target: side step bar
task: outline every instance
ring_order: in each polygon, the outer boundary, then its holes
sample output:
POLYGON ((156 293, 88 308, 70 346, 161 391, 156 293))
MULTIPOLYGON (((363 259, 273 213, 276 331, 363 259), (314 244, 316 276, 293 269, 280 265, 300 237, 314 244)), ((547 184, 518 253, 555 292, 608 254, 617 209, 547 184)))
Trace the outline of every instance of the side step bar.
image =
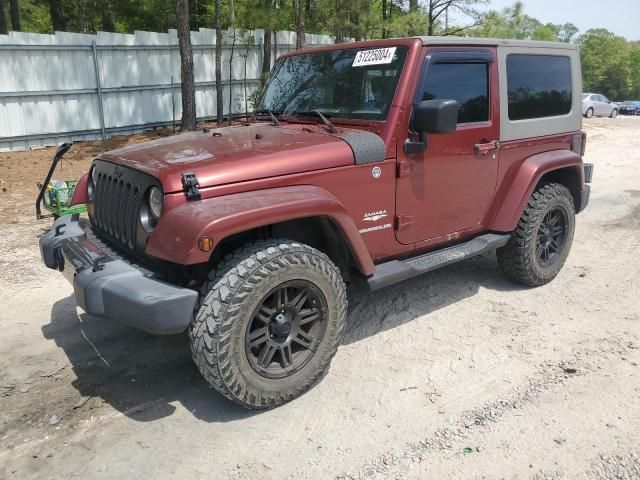
POLYGON ((462 244, 437 250, 426 254, 404 260, 394 260, 376 265, 374 273, 368 280, 368 284, 371 290, 376 290, 384 287, 457 262, 494 250, 505 245, 510 239, 510 234, 485 234, 462 244))

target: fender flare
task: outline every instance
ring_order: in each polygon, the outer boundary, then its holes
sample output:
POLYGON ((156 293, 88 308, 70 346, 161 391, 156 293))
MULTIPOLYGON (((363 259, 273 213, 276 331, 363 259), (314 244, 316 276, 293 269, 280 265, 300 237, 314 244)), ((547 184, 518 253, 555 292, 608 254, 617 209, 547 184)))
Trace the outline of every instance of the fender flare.
POLYGON ((309 185, 302 185, 238 193, 186 203, 171 209, 163 215, 150 238, 146 250, 149 256, 184 265, 205 263, 209 261, 211 252, 203 252, 197 246, 198 239, 204 235, 210 236, 216 245, 229 236, 259 227, 291 220, 312 217, 325 217, 330 219, 341 232, 360 272, 367 276, 373 274, 374 267, 372 259, 353 220, 344 207, 334 196, 320 187, 309 185))
POLYGON ((504 197, 497 213, 490 225, 490 230, 500 232, 509 232, 515 229, 528 201, 533 193, 536 186, 544 175, 550 172, 562 169, 574 170, 577 180, 578 189, 584 188, 584 168, 582 158, 570 150, 553 150, 530 156, 523 161, 513 179, 510 188, 504 197))

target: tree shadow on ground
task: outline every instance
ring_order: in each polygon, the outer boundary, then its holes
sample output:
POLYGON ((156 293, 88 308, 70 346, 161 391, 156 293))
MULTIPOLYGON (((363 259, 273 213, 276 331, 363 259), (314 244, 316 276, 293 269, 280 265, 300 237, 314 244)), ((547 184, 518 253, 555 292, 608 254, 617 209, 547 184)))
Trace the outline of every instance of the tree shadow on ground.
MULTIPOLYGON (((54 341, 67 355, 77 378, 71 384, 83 396, 98 397, 129 418, 143 422, 151 421, 172 415, 176 408, 172 403, 179 402, 197 418, 209 422, 227 422, 247 418, 259 412, 247 410, 230 402, 212 390, 200 375, 192 361, 186 335, 154 336, 117 323, 85 314, 77 315, 75 299, 71 295, 55 303, 52 309, 50 323, 41 328, 45 337, 54 341)), ((477 294, 480 288, 496 290, 515 290, 521 288, 498 275, 494 254, 486 255, 374 292, 368 292, 362 282, 349 287, 349 311, 343 344, 352 344, 386 330, 394 328, 477 294)))

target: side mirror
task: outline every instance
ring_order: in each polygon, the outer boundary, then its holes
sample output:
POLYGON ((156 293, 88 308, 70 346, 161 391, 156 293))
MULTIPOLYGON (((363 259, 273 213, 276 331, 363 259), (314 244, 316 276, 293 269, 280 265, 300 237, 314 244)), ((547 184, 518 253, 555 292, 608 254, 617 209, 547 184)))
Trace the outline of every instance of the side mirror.
POLYGON ((438 99, 419 102, 414 108, 414 129, 421 134, 428 133, 434 134, 449 133, 454 132, 457 126, 458 112, 458 102, 454 100, 438 99))
POLYGON ((408 138, 403 147, 406 154, 412 154, 421 153, 426 150, 426 134, 431 134, 450 133, 455 131, 457 127, 458 113, 458 102, 454 100, 438 99, 419 102, 414 106, 413 129, 419 133, 420 137, 419 143, 408 138))

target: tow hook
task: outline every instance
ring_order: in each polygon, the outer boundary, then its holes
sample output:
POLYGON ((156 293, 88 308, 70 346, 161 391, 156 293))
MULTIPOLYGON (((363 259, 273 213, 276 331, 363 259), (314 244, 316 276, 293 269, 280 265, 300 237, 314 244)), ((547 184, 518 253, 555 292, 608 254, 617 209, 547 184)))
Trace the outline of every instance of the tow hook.
POLYGON ((102 271, 106 262, 108 258, 106 255, 102 255, 98 257, 93 261, 92 271, 95 272, 102 271))

